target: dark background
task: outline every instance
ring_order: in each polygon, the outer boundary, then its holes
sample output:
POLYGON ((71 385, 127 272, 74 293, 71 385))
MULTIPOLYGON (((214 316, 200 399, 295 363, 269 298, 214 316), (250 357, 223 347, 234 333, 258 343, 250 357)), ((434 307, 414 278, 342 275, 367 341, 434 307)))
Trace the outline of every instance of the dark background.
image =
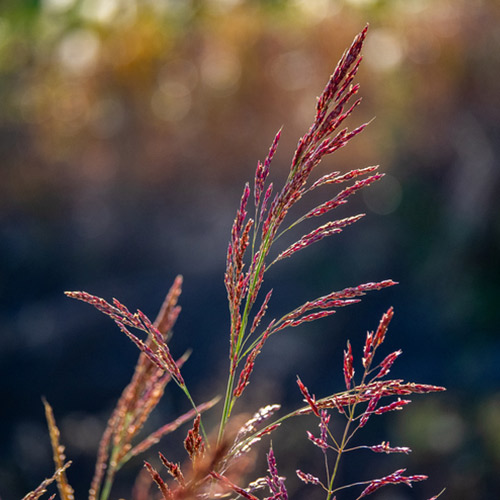
MULTIPOLYGON (((404 487, 382 489, 378 498, 397 500, 429 498, 446 486, 445 499, 493 499, 500 490, 499 246, 500 70, 500 4, 493 0, 331 0, 259 1, 227 0, 139 2, 134 0, 2 1, 0 13, 0 402, 0 495, 3 500, 20 498, 54 471, 40 396, 51 402, 73 465, 68 474, 79 498, 84 498, 92 474, 97 444, 113 405, 131 375, 137 355, 135 347, 100 312, 64 297, 63 290, 84 290, 108 299, 116 296, 131 309, 139 308, 154 317, 176 273, 185 275, 182 310, 170 347, 177 356, 192 346, 194 353, 183 371, 197 402, 223 391, 227 359, 228 316, 223 277, 227 240, 244 181, 252 179, 257 160, 264 158, 276 131, 284 125, 283 137, 273 165, 273 180, 284 179, 297 140, 312 122, 315 100, 343 51, 367 21, 371 26, 359 75, 363 100, 349 125, 377 118, 349 147, 323 162, 318 174, 380 164, 387 177, 351 201, 346 213, 366 212, 368 216, 342 233, 272 268, 265 289, 275 288, 269 314, 272 318, 324 293, 365 282, 392 278, 400 283, 326 319, 279 335, 266 346, 240 409, 251 411, 272 401, 295 407, 301 402, 294 380, 297 373, 317 396, 342 390, 342 350, 349 337, 358 356, 366 330, 375 328, 382 313, 392 304, 396 312, 385 349, 404 349, 393 376, 448 387, 447 393, 416 397, 411 407, 369 423, 362 441, 370 445, 386 440, 415 449, 409 457, 353 456, 341 472, 344 481, 370 479, 406 466, 410 474, 428 473, 432 478, 410 490, 404 487)), ((303 470, 321 473, 321 458, 305 437, 304 422, 293 423, 272 439, 281 473, 288 476, 293 498, 314 498, 314 490, 302 489, 294 476, 297 460, 303 470)), ((172 386, 152 421, 151 429, 174 418, 189 406, 172 386)), ((130 498, 129 487, 141 465, 140 459, 123 469, 112 498, 130 498)), ((166 439, 159 448, 173 460, 185 460, 179 445, 186 429, 166 439)), ((315 420, 305 426, 315 431, 315 420)))

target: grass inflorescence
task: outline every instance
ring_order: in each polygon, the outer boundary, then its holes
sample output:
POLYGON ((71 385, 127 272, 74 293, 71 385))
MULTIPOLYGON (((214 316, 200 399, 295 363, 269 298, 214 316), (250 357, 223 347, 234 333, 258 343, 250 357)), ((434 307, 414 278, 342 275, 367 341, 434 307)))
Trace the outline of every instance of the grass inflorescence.
MULTIPOLYGON (((387 485, 404 484, 410 486, 427 478, 423 475, 405 475, 405 468, 379 478, 362 479, 352 484, 340 484, 339 465, 344 454, 366 449, 378 454, 409 453, 411 449, 384 441, 374 445, 353 445, 353 438, 375 416, 403 409, 410 401, 407 396, 445 390, 441 387, 388 378, 392 366, 402 352, 398 350, 378 359, 378 352, 384 341, 394 312, 391 307, 384 313, 376 330, 367 334, 362 352, 355 355, 349 340, 340 365, 346 389, 317 399, 297 376, 298 393, 304 402, 288 414, 280 415, 281 405, 271 404, 256 410, 252 418, 243 422, 235 413, 240 399, 251 382, 256 360, 271 336, 288 329, 332 315, 338 308, 357 304, 365 294, 396 285, 391 279, 347 287, 307 301, 279 317, 268 319, 267 314, 273 303, 273 289, 264 290, 264 278, 270 267, 321 240, 339 233, 362 218, 364 213, 336 219, 332 216, 336 208, 346 204, 351 196, 383 178, 376 165, 343 172, 331 172, 312 182, 311 175, 323 158, 345 146, 366 127, 367 122, 349 131, 344 122, 361 102, 356 96, 360 86, 353 83, 361 61, 361 52, 367 32, 366 26, 344 53, 317 102, 314 122, 299 141, 288 175, 280 189, 268 181, 269 171, 283 131, 278 131, 264 161, 257 164, 253 185, 245 184, 230 236, 224 278, 229 307, 228 372, 225 390, 195 404, 181 371, 190 353, 175 358, 168 345, 172 329, 180 312, 181 276, 176 278, 155 321, 151 321, 142 311, 132 312, 115 298, 110 302, 85 292, 65 292, 68 296, 90 304, 114 320, 119 328, 141 350, 133 377, 122 393, 110 417, 99 446, 94 476, 89 489, 89 500, 108 500, 119 471, 130 459, 147 451, 167 434, 190 422, 183 444, 187 453, 185 463, 177 463, 159 452, 160 471, 146 460, 131 497, 138 499, 161 498, 165 500, 232 498, 286 500, 288 496, 285 478, 280 475, 273 447, 280 447, 276 440, 267 453, 268 475, 259 478, 251 477, 249 452, 261 440, 292 419, 313 415, 318 419, 319 433, 307 431, 304 436, 324 458, 324 472, 296 470, 297 478, 312 487, 322 489, 326 500, 345 498, 361 499, 387 485), (146 436, 140 435, 145 423, 162 398, 166 385, 173 380, 192 405, 191 410, 146 436), (291 209, 310 192, 322 187, 339 188, 335 194, 301 216, 290 219, 291 209), (330 217, 284 249, 279 246, 280 237, 306 220, 330 217), (220 420, 215 429, 205 429, 202 415, 220 402, 220 420), (343 426, 332 418, 332 411, 344 419, 343 426)), ((56 482, 61 500, 73 500, 73 491, 67 477, 68 466, 51 406, 44 400, 56 469, 55 474, 26 496, 25 500, 37 500, 52 482, 56 482)))

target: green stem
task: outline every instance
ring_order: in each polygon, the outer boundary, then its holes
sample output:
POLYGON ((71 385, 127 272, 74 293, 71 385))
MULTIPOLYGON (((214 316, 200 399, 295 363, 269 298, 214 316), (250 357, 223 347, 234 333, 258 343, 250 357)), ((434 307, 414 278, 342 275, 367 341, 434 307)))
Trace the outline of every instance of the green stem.
POLYGON ((119 452, 122 448, 125 435, 125 429, 127 429, 129 424, 132 419, 132 414, 128 411, 124 418, 124 423, 120 435, 119 443, 112 448, 111 455, 109 459, 105 482, 100 494, 100 500, 107 500, 110 494, 114 480, 116 474, 123 464, 117 462, 117 457, 119 452))
POLYGON ((108 474, 107 473, 105 482, 101 492, 100 499, 101 500, 107 500, 109 497, 111 491, 112 483, 113 485, 114 473, 110 478, 110 474, 108 474))
POLYGON ((233 390, 234 382, 234 374, 231 369, 229 376, 227 385, 221 421, 219 428, 217 444, 218 443, 219 445, 223 437, 225 426, 229 417, 231 395, 233 390))
POLYGON ((338 450, 337 456, 335 462, 334 468, 331 475, 328 487, 328 492, 326 500, 330 500, 332 496, 333 492, 333 484, 337 474, 341 456, 351 436, 348 437, 348 432, 351 424, 353 420, 354 411, 356 406, 355 402, 350 409, 350 413, 348 421, 345 427, 340 446, 338 450))
MULTIPOLYGON (((326 500, 330 500, 334 492, 339 489, 333 490, 333 485, 338 469, 342 453, 344 452, 347 445, 359 427, 356 428, 349 434, 350 427, 354 420, 356 407, 359 403, 359 393, 356 393, 356 397, 354 403, 349 406, 349 414, 348 421, 345 427, 340 446, 338 450, 337 456, 331 478, 329 484, 328 492, 326 500)), ((365 369, 361 380, 361 384, 358 387, 364 386, 370 366, 368 365, 365 369)), ((374 349, 373 354, 376 353, 374 349)))
POLYGON ((109 498, 111 490, 117 470, 116 463, 116 458, 118 451, 118 447, 114 447, 108 464, 108 468, 106 474, 106 478, 103 487, 99 496, 100 500, 106 500, 109 498))

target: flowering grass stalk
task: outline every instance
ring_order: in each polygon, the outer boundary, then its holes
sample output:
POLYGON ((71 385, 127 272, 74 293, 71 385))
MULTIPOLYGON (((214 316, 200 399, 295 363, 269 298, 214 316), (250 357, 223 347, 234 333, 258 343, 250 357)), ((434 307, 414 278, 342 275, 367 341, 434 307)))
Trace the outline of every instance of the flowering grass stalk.
POLYGON ((395 284, 390 280, 375 284, 371 283, 331 294, 306 303, 278 320, 272 320, 261 333, 254 333, 266 312, 273 291, 268 293, 248 329, 250 318, 262 286, 265 272, 275 263, 295 253, 328 236, 341 232, 344 227, 359 220, 364 214, 328 222, 308 233, 284 250, 269 263, 269 256, 274 243, 284 233, 307 219, 324 215, 347 202, 349 197, 360 189, 380 179, 383 174, 373 173, 377 167, 353 170, 345 174, 334 172, 326 175, 308 187, 307 183, 313 171, 324 157, 344 146, 368 125, 364 124, 351 131, 340 127, 361 100, 350 101, 357 93, 360 85, 351 85, 361 61, 360 53, 367 31, 366 26, 342 57, 317 102, 315 119, 308 132, 300 139, 285 183, 280 192, 273 195, 273 184, 265 185, 282 130, 277 133, 264 163, 258 163, 255 176, 253 193, 254 219, 247 218, 250 193, 250 186, 246 184, 232 229, 231 240, 228 247, 225 278, 231 322, 230 343, 230 367, 219 431, 219 441, 223 438, 226 425, 235 404, 247 385, 257 357, 269 337, 280 330, 334 314, 337 307, 353 304, 367 291, 383 288, 395 284), (304 195, 320 186, 343 183, 364 175, 368 175, 343 189, 335 196, 284 227, 286 218, 290 210, 304 195), (248 258, 248 270, 245 272, 245 259, 251 237, 252 243, 248 258), (242 368, 237 379, 238 368, 242 363, 242 368))
POLYGON ((398 380, 383 380, 402 351, 398 350, 388 355, 378 364, 374 366, 373 362, 377 348, 383 343, 390 322, 393 316, 393 311, 391 307, 383 316, 375 333, 368 332, 363 350, 362 365, 364 370, 359 384, 354 383, 354 369, 352 349, 348 340, 344 353, 343 372, 348 397, 334 396, 334 406, 347 420, 342 435, 336 437, 329 429, 330 415, 325 408, 325 401, 316 402, 299 378, 298 385, 312 412, 319 418, 320 438, 316 437, 308 430, 307 435, 310 441, 324 453, 326 482, 323 482, 311 474, 296 470, 297 475, 303 482, 321 486, 326 492, 326 499, 330 500, 333 494, 341 490, 361 485, 368 485, 356 499, 361 499, 385 485, 403 483, 410 486, 415 482, 427 479, 424 475, 403 476, 404 469, 399 470, 383 478, 334 487, 342 454, 362 449, 368 449, 376 453, 402 453, 407 454, 412 451, 407 447, 392 447, 385 441, 377 445, 348 447, 354 436, 368 421, 372 415, 379 415, 392 411, 401 410, 412 401, 399 397, 413 393, 424 393, 444 390, 442 387, 418 384, 405 384, 398 380), (397 399, 383 406, 379 406, 383 397, 398 396, 397 399), (333 452, 336 456, 332 470, 330 470, 328 452, 333 452))
MULTIPOLYGON (((307 430, 306 437, 323 454, 325 465, 323 477, 299 470, 295 472, 303 482, 324 489, 326 500, 331 500, 345 490, 362 486, 358 500, 389 484, 412 484, 426 479, 423 475, 404 475, 406 469, 400 469, 381 478, 364 480, 348 485, 338 485, 339 464, 345 453, 367 449, 374 453, 409 453, 411 449, 383 442, 375 445, 352 446, 352 439, 374 416, 402 409, 410 402, 405 396, 445 390, 437 386, 386 379, 401 350, 392 352, 376 364, 375 354, 384 341, 393 313, 392 307, 384 314, 376 331, 367 334, 361 358, 362 376, 355 377, 355 356, 348 340, 342 363, 345 390, 317 399, 297 376, 297 384, 306 404, 285 415, 275 417, 281 409, 277 404, 264 406, 242 424, 232 412, 250 382, 257 358, 271 336, 286 329, 332 315, 338 308, 358 303, 366 293, 395 285, 393 280, 351 286, 310 300, 283 315, 264 322, 274 290, 262 291, 265 274, 271 266, 360 220, 364 214, 329 220, 303 235, 285 249, 274 247, 281 236, 307 220, 331 215, 333 210, 346 203, 353 194, 382 178, 375 165, 346 172, 330 172, 312 183, 309 178, 322 159, 343 147, 366 127, 366 123, 350 130, 342 124, 360 103, 355 97, 360 86, 352 83, 361 62, 361 51, 367 32, 366 26, 343 55, 317 102, 315 118, 308 132, 299 140, 287 178, 279 191, 268 180, 270 167, 281 136, 281 129, 276 135, 264 162, 258 162, 252 189, 246 183, 232 227, 227 253, 224 280, 228 298, 230 319, 228 375, 218 428, 206 433, 201 414, 216 404, 220 397, 195 405, 182 374, 182 368, 189 356, 187 352, 176 360, 168 344, 172 329, 180 312, 179 300, 183 278, 176 278, 154 323, 140 310, 133 313, 115 298, 110 302, 84 292, 66 292, 68 296, 89 303, 114 320, 118 327, 141 350, 133 377, 119 399, 100 442, 95 471, 89 492, 89 500, 108 500, 118 471, 132 458, 147 451, 165 435, 192 421, 184 441, 188 464, 174 463, 159 452, 160 471, 148 461, 143 461, 148 481, 140 473, 132 500, 148 500, 156 496, 149 490, 153 482, 164 500, 197 500, 226 497, 259 500, 258 492, 264 488, 270 491, 265 500, 289 500, 284 477, 280 476, 273 447, 267 453, 268 474, 251 482, 246 477, 253 447, 290 419, 314 414, 319 421, 319 436, 307 430), (166 386, 171 380, 178 386, 192 405, 191 410, 145 437, 137 437, 163 395, 166 386), (339 190, 315 208, 290 222, 289 212, 296 203, 314 189, 339 186, 339 190), (347 420, 342 429, 331 429, 331 410, 339 413, 347 420), (168 473, 169 481, 161 476, 168 473)), ((73 491, 65 475, 68 467, 51 407, 44 401, 57 472, 22 500, 37 500, 51 482, 57 481, 61 500, 73 500, 73 491)))
POLYGON ((119 327, 139 348, 141 352, 132 380, 123 392, 111 417, 100 443, 95 472, 89 494, 89 500, 107 500, 116 474, 131 458, 144 452, 159 441, 162 437, 211 407, 217 402, 218 397, 196 407, 181 374, 180 369, 189 356, 187 352, 175 362, 171 354, 166 341, 180 312, 177 302, 181 293, 182 277, 178 276, 167 295, 157 318, 153 324, 140 310, 133 314, 115 298, 111 304, 102 299, 83 292, 65 292, 68 296, 89 303, 105 314, 111 317, 119 327), (172 379, 185 394, 194 408, 174 421, 163 426, 135 445, 132 442, 162 397, 166 386, 172 379), (147 333, 148 339, 144 342, 131 332, 130 327, 147 333))

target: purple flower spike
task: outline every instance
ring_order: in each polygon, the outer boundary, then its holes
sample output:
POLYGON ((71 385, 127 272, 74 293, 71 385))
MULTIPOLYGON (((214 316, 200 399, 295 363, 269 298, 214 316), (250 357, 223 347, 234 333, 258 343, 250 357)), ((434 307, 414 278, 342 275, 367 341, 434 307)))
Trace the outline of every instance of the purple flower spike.
POLYGON ((267 484, 272 495, 265 500, 288 500, 288 496, 286 488, 284 482, 284 478, 279 476, 277 468, 276 461, 272 447, 271 447, 267 455, 268 467, 269 476, 266 478, 267 484))

